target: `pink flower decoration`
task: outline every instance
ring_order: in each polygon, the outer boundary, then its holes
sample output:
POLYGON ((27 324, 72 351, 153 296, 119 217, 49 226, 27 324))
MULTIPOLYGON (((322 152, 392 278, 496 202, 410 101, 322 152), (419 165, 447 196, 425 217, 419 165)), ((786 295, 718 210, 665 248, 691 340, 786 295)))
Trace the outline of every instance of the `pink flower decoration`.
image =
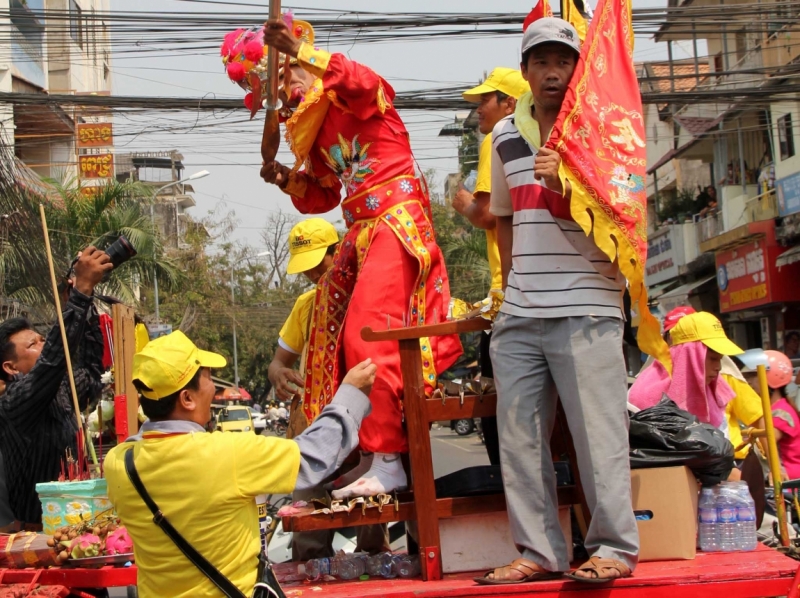
POLYGON ((263 57, 263 44, 256 40, 247 43, 244 48, 243 53, 246 59, 256 63, 260 61, 263 57))
POLYGON ((220 52, 221 56, 230 56, 231 53, 239 37, 244 31, 244 29, 238 29, 225 35, 223 43, 221 47, 220 52))
POLYGON ((238 82, 244 79, 246 75, 244 68, 242 64, 238 62, 230 62, 227 66, 227 73, 229 77, 232 81, 238 82))

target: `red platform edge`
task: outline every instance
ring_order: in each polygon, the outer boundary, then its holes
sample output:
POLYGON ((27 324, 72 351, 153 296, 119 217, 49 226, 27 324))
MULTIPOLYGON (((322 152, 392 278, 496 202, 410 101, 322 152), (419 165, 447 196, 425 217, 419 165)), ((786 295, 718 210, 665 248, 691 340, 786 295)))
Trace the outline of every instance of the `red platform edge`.
MULTIPOLYGON (((305 584, 283 587, 288 598, 353 598, 467 598, 473 596, 555 598, 669 598, 687 597, 720 598, 763 598, 794 595, 793 579, 799 570, 798 562, 764 546, 753 552, 698 554, 695 560, 648 562, 639 564, 633 577, 600 586, 561 580, 512 585, 486 586, 476 584, 472 579, 482 573, 468 573, 445 575, 443 580, 427 582, 420 580, 372 580, 361 582, 336 582, 320 584, 305 584)), ((67 587, 121 587, 136 584, 137 568, 133 565, 129 567, 106 567, 95 569, 54 568, 43 570, 26 569, 22 570, 1 569, 3 583, 28 583, 39 573, 38 583, 45 585, 63 585, 67 587)))
POLYGON ((425 582, 421 580, 372 580, 360 582, 338 582, 289 586, 284 587, 287 598, 353 598, 467 598, 473 596, 555 598, 674 598, 683 597, 724 598, 763 598, 789 595, 799 563, 774 550, 762 546, 754 552, 699 554, 694 560, 649 562, 640 563, 632 577, 602 585, 590 585, 567 580, 561 580, 510 585, 485 586, 476 584, 472 579, 484 572, 445 575, 442 580, 425 582))
POLYGON ((116 567, 108 566, 94 569, 78 568, 65 568, 55 567, 47 569, 0 569, 3 584, 15 584, 30 583, 38 573, 39 577, 37 583, 44 585, 62 585, 69 588, 87 587, 92 588, 101 588, 122 587, 136 584, 137 570, 135 564, 128 567, 116 567))

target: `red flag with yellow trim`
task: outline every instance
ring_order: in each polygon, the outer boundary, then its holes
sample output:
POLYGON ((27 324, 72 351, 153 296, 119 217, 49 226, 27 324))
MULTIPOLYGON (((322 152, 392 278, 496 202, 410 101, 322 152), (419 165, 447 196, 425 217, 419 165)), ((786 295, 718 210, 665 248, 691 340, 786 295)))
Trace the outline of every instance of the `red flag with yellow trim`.
POLYGON ((633 61, 633 36, 630 0, 600 0, 594 14, 573 76, 547 146, 559 152, 572 186, 571 214, 587 235, 593 233, 596 244, 611 260, 618 260, 620 269, 627 280, 633 305, 641 316, 638 338, 640 348, 660 360, 671 371, 669 351, 660 333, 660 325, 648 309, 644 276, 647 251, 647 225, 645 125, 638 82, 633 61))
POLYGON ((523 33, 530 24, 539 19, 545 17, 552 17, 553 13, 548 0, 538 0, 537 4, 536 4, 523 22, 523 33))

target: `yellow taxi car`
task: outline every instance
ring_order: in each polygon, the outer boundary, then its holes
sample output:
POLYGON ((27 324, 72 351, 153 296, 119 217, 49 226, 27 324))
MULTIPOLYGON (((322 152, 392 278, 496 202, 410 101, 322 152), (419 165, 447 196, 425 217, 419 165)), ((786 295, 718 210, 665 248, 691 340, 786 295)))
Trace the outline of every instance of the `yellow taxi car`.
POLYGON ((254 432, 254 426, 251 414, 249 408, 245 406, 230 406, 224 408, 217 413, 216 418, 216 430, 224 432, 254 432))

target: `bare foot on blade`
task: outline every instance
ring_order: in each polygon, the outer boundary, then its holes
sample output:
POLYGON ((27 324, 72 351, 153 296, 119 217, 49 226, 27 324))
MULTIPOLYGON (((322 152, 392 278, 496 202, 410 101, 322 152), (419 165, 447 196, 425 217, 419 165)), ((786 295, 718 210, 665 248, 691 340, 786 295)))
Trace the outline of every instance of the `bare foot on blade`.
POLYGON ((360 452, 360 462, 352 469, 348 471, 331 483, 331 489, 337 490, 346 487, 359 479, 370 469, 374 457, 374 453, 360 452))
POLYGON ((345 499, 362 496, 373 496, 407 488, 407 478, 399 454, 391 454, 375 453, 369 469, 359 479, 345 487, 332 492, 332 498, 337 499, 345 499))

